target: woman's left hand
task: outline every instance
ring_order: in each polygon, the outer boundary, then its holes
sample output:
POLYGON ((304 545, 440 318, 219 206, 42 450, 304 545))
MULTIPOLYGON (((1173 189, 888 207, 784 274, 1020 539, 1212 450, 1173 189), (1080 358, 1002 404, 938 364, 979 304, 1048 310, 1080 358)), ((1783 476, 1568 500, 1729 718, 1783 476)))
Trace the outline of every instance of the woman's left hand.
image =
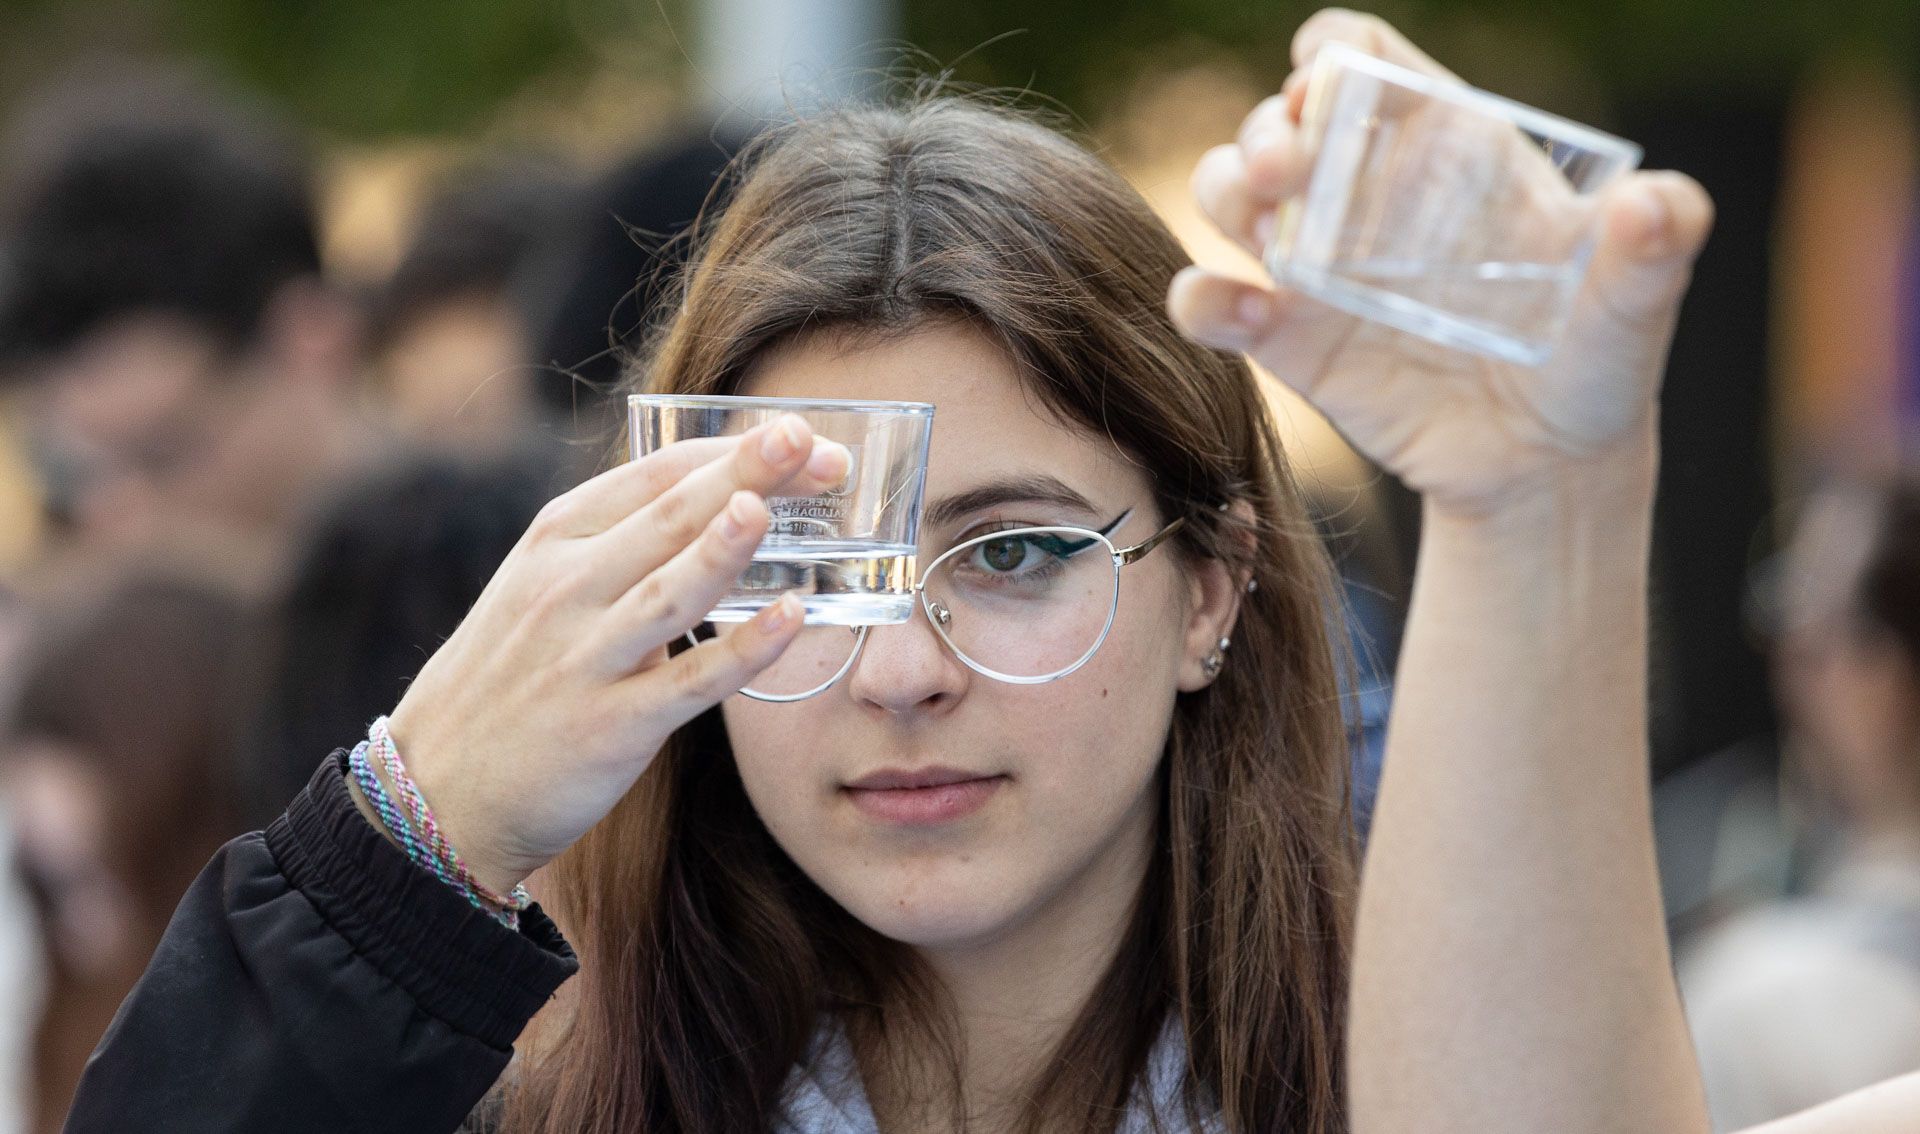
MULTIPOLYGON (((1177 325, 1202 343, 1246 352, 1313 403, 1357 448, 1425 495, 1430 504, 1464 516, 1491 514, 1536 489, 1577 475, 1594 460, 1624 452, 1650 466, 1655 400, 1682 294, 1713 220, 1711 200, 1696 182, 1675 172, 1641 172, 1619 179, 1601 201, 1599 242, 1562 342, 1543 367, 1527 368, 1445 348, 1339 311, 1286 289, 1256 287, 1195 266, 1173 281, 1168 305, 1177 325)), ((1237 141, 1208 151, 1192 182, 1202 207, 1227 235, 1260 256, 1277 209, 1304 190, 1312 162, 1299 127, 1306 71, 1297 69, 1283 89, 1247 116, 1237 141)), ((1292 44, 1295 68, 1306 68, 1321 45, 1337 40, 1407 67, 1444 77, 1447 72, 1376 16, 1326 9, 1305 22, 1292 44)))

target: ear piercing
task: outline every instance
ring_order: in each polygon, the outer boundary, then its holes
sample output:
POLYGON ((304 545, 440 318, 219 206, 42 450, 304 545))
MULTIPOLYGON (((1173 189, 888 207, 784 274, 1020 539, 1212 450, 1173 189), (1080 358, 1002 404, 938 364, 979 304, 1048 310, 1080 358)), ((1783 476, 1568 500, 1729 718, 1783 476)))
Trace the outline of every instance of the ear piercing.
POLYGON ((1225 651, 1232 645, 1228 637, 1222 636, 1219 640, 1215 649, 1206 656, 1202 662, 1203 670, 1207 678, 1211 680, 1217 677, 1224 667, 1225 661, 1225 651))

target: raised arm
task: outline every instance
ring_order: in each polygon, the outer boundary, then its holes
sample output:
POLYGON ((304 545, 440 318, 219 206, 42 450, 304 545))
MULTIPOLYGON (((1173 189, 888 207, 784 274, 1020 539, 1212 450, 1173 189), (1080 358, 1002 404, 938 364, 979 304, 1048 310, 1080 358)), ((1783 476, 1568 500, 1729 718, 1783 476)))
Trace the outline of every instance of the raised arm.
MULTIPOLYGON (((1672 173, 1628 176, 1602 202, 1600 243, 1564 342, 1544 368, 1516 368, 1430 346, 1285 293, 1250 287, 1195 269, 1177 281, 1170 302, 1183 325, 1205 341, 1250 352, 1319 407, 1362 450, 1424 494, 1424 533, 1361 901, 1350 1054, 1355 1129, 1363 1134, 1702 1133, 1708 1120, 1669 964, 1650 834, 1645 729, 1646 585, 1656 433, 1655 398, 1677 307, 1711 220, 1711 204, 1693 181, 1672 173)), ((1229 234, 1256 250, 1265 217, 1300 189, 1311 161, 1298 134, 1301 89, 1298 81, 1250 115, 1238 143, 1211 151, 1194 175, 1200 201, 1229 234)), ((1331 38, 1430 73, 1439 67, 1380 20, 1326 11, 1304 25, 1294 45, 1297 66, 1331 38)))
MULTIPOLYGON (((381 834, 348 791, 345 760, 335 758, 269 830, 231 842, 188 891, 149 966, 90 1061, 69 1117, 69 1131, 390 1131, 426 1134, 456 1130, 507 1064, 520 1029, 575 966, 554 925, 534 909, 513 929, 477 907, 381 834)), ((456 633, 428 661, 392 715, 392 732, 445 836, 482 883, 503 894, 598 822, 644 771, 668 733, 733 692, 776 657, 799 627, 799 603, 789 595, 735 632, 669 657, 666 647, 700 619, 745 567, 767 526, 766 494, 833 484, 846 475, 847 452, 832 444, 817 448, 804 420, 789 417, 739 437, 682 442, 603 473, 551 502, 504 562, 456 633)))

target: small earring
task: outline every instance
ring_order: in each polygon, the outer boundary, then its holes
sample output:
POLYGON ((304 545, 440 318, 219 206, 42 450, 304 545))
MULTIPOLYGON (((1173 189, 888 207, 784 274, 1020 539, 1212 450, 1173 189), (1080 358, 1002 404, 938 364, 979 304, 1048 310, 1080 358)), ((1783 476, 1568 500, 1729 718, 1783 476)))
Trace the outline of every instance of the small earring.
POLYGON ((1227 637, 1223 636, 1218 640, 1216 652, 1223 653, 1231 647, 1231 640, 1227 637))
POLYGON ((1259 586, 1257 579, 1250 578, 1247 582, 1245 589, 1247 594, 1251 594, 1256 592, 1259 586))
POLYGON ((1209 682, 1217 677, 1224 667, 1225 659, 1220 651, 1216 650, 1210 653, 1202 662, 1203 671, 1209 682))

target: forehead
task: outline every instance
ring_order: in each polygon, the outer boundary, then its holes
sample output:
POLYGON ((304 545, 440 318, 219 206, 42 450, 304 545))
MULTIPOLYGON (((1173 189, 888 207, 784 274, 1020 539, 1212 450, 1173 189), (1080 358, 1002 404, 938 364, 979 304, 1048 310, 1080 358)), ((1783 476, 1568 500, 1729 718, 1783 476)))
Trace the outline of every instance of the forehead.
POLYGON ((1103 509, 1135 506, 1145 501, 1147 480, 1112 442, 1057 416, 1022 380, 1011 355, 985 333, 964 322, 944 322, 886 338, 825 334, 809 336, 777 347, 752 367, 740 392, 761 396, 879 399, 931 402, 936 408, 929 458, 928 503, 997 478, 1043 473, 1059 479, 1103 509))

